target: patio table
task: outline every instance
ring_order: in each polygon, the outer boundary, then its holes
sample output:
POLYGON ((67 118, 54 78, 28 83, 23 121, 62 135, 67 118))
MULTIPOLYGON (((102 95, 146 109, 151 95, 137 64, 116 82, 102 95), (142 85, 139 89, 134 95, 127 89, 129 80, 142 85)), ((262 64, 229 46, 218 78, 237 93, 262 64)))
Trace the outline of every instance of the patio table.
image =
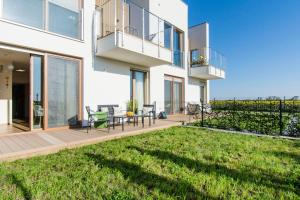
POLYGON ((137 125, 138 127, 138 117, 142 117, 139 115, 135 115, 137 114, 130 116, 126 116, 128 120, 128 124, 130 124, 130 120, 133 119, 133 123, 135 127, 137 125))
POLYGON ((122 126, 122 131, 124 131, 124 121, 126 117, 127 119, 127 116, 125 115, 115 115, 111 118, 113 118, 113 129, 115 129, 115 120, 117 119, 119 122, 119 124, 121 120, 122 122, 121 121, 122 126))

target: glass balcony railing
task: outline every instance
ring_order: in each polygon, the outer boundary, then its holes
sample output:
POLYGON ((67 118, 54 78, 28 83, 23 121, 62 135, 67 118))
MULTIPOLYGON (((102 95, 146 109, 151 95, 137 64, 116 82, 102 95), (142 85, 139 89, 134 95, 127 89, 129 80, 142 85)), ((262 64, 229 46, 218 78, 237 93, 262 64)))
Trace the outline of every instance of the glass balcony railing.
POLYGON ((191 52, 191 67, 208 66, 212 66, 221 69, 225 69, 227 64, 226 63, 226 57, 224 56, 220 53, 210 48, 204 47, 204 48, 193 50, 191 52))
POLYGON ((184 62, 184 53, 181 51, 173 51, 173 64, 178 67, 183 67, 184 65, 183 60, 184 62))

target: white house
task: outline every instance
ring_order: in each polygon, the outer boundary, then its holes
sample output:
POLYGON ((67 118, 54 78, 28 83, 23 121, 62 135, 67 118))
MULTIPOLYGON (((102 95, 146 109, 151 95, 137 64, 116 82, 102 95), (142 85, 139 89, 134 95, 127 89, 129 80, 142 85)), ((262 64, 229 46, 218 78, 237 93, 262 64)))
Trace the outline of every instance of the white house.
POLYGON ((209 27, 207 23, 188 28, 188 5, 180 0, 25 0, 0 0, 0 124, 4 125, 11 124, 25 130, 63 128, 85 121, 87 117, 85 106, 96 109, 98 104, 118 104, 121 108, 126 109, 126 103, 131 99, 137 100, 139 106, 155 103, 157 112, 164 111, 170 114, 182 113, 185 105, 189 102, 200 103, 200 101, 209 102, 209 80, 225 78, 224 65, 224 57, 212 50, 209 46, 209 27))

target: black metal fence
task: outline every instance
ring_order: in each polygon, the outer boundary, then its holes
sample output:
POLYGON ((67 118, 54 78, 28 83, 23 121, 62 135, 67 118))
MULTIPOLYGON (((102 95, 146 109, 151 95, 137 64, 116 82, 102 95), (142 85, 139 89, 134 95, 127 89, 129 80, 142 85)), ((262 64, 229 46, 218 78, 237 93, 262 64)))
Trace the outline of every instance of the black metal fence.
POLYGON ((209 104, 203 104, 199 107, 200 109, 197 115, 198 121, 194 124, 199 126, 213 128, 246 132, 271 135, 279 135, 295 137, 300 137, 300 101, 296 100, 264 100, 260 99, 254 100, 238 100, 235 99, 231 100, 214 100, 209 104))

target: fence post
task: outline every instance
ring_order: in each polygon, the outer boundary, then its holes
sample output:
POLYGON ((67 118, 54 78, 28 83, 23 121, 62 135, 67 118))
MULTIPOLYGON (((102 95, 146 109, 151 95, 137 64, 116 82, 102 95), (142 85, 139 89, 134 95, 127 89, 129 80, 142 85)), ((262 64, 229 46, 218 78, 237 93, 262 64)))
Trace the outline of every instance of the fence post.
POLYGON ((232 122, 231 127, 235 127, 236 122, 235 124, 236 109, 237 111, 236 104, 236 99, 234 96, 233 109, 233 117, 232 115, 233 119, 232 122))
POLYGON ((204 103, 202 99, 201 104, 201 127, 204 127, 204 103))
POLYGON ((280 131, 280 135, 284 134, 283 133, 283 126, 282 111, 282 100, 280 100, 279 111, 279 121, 280 131))

